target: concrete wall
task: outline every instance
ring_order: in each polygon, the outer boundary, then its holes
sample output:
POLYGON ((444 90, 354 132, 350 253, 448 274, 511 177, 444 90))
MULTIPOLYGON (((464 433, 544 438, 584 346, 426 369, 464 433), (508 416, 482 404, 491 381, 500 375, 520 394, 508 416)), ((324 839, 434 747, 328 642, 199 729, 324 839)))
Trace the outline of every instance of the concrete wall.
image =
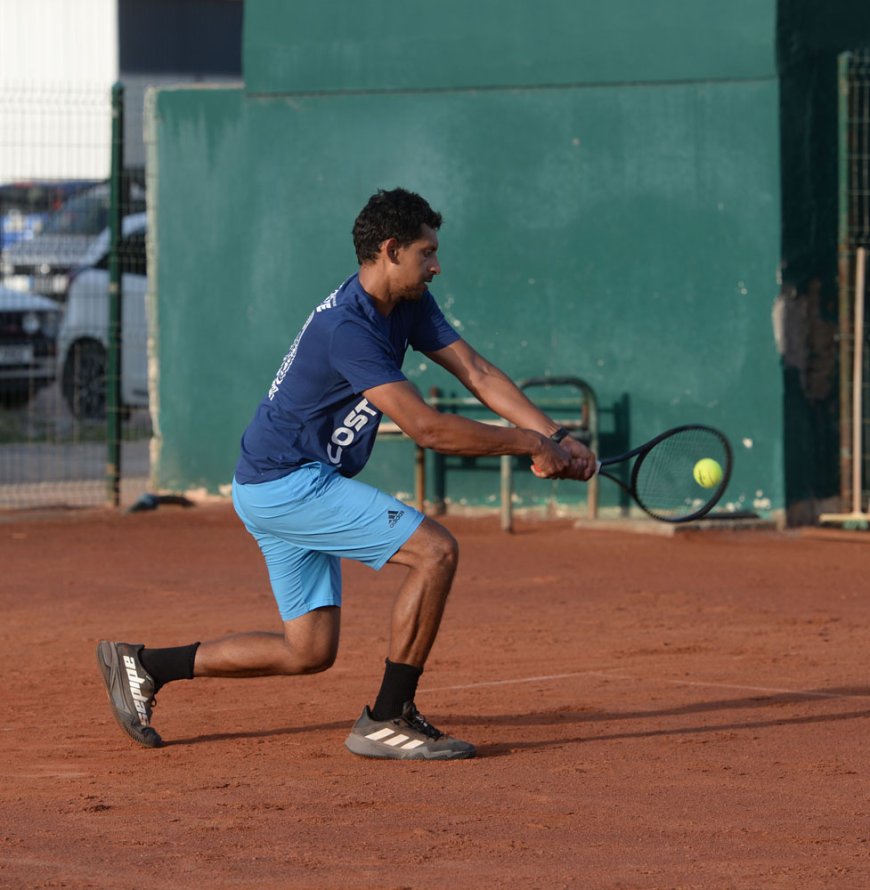
MULTIPOLYGON (((261 1, 245 9, 245 90, 171 90, 154 95, 152 157, 158 425, 155 480, 164 487, 218 490, 231 479, 239 436, 309 309, 355 268, 349 230, 356 212, 375 188, 400 185, 421 191, 445 216, 437 297, 467 339, 516 378, 547 373, 578 375, 593 385, 605 409, 627 405, 627 426, 617 437, 610 412, 603 417, 609 444, 638 443, 668 425, 694 420, 725 428, 736 446, 737 467, 727 500, 735 507, 774 511, 784 507, 781 377, 770 318, 780 258, 779 84, 775 55, 775 3, 748 0, 726 8, 715 2, 617 3, 515 2, 445 3, 435 16, 427 5, 371 3, 361 18, 357 4, 261 1)), ((383 443, 365 477, 396 492, 411 490, 411 448, 383 443)), ((498 487, 495 473, 451 473, 448 496, 486 504, 498 487)), ((421 357, 411 356, 407 373, 422 389, 451 383, 421 357)), ((527 503, 549 495, 551 486, 529 479, 518 492, 527 503)), ((562 484, 558 496, 570 499, 579 489, 562 484)))

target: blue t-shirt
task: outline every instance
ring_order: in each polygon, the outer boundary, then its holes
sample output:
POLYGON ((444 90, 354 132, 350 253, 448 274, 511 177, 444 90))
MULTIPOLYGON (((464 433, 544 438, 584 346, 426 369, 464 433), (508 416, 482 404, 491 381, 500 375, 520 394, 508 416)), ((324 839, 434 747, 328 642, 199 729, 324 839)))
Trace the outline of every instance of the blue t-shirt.
POLYGON ((298 467, 314 460, 334 465, 343 476, 352 477, 361 471, 371 454, 382 413, 362 396, 363 391, 382 384, 406 380, 401 368, 408 345, 422 353, 437 351, 460 338, 444 317, 428 289, 420 301, 401 301, 386 318, 380 315, 355 274, 314 309, 289 349, 271 386, 242 437, 241 452, 234 475, 239 483, 255 483, 279 479, 298 467))

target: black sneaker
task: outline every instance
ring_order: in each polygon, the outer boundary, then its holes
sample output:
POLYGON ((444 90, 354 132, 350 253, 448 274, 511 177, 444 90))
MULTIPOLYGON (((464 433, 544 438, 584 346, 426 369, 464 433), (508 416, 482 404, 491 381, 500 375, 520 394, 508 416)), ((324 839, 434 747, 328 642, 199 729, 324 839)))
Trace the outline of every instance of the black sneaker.
POLYGON ((97 660, 115 719, 124 731, 135 741, 144 746, 153 748, 162 746, 161 736, 150 725, 152 710, 155 705, 155 682, 143 667, 138 657, 144 645, 101 641, 97 648, 97 660))
POLYGON ((417 710, 413 702, 404 704, 402 716, 383 721, 374 720, 367 705, 346 739, 345 745, 353 753, 364 757, 407 760, 432 760, 465 759, 475 757, 476 749, 472 744, 454 738, 441 732, 431 725, 417 710))

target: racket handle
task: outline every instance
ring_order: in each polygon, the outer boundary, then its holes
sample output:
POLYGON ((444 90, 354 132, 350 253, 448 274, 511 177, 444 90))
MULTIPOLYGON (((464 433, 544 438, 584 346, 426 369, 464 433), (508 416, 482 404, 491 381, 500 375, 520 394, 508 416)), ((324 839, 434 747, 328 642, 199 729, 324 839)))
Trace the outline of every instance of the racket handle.
POLYGON ((602 462, 600 460, 596 460, 595 475, 599 474, 602 466, 602 462))

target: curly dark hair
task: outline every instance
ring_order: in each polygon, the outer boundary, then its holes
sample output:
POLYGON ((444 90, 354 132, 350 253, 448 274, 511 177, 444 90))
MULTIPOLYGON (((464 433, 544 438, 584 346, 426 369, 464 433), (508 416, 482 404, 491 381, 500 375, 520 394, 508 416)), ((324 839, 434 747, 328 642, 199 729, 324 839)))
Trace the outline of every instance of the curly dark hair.
POLYGON ((374 260, 382 243, 391 238, 396 238, 400 245, 405 246, 420 238, 422 225, 426 225, 437 231, 442 224, 442 215, 431 208, 427 201, 417 194, 401 188, 388 191, 380 190, 370 198, 356 219, 353 228, 353 239, 357 258, 360 264, 374 260))

